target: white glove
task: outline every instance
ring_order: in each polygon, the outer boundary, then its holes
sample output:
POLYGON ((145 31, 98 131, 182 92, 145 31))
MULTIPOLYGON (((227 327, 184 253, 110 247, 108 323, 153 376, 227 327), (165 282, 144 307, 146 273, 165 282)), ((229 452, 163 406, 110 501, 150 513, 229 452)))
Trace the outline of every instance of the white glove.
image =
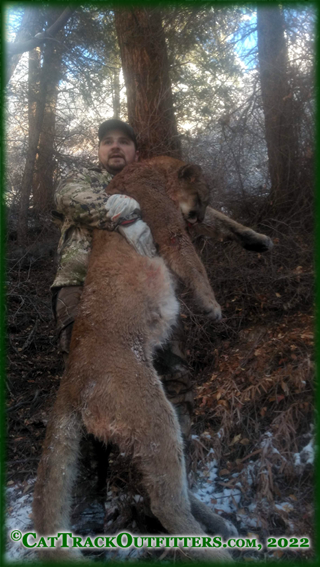
POLYGON ((151 232, 148 225, 142 220, 138 220, 128 225, 119 225, 117 229, 126 239, 134 248, 139 254, 147 256, 151 258, 156 255, 156 250, 151 232))
POLYGON ((151 232, 148 226, 141 218, 140 205, 136 200, 125 195, 120 194, 116 194, 109 197, 106 204, 107 214, 107 218, 111 220, 121 235, 125 237, 129 244, 141 255, 145 255, 151 258, 155 256, 156 250, 151 232))
POLYGON ((116 194, 110 196, 107 201, 105 206, 107 211, 107 218, 110 219, 115 226, 123 222, 133 220, 133 221, 141 218, 140 208, 139 204, 136 200, 125 195, 120 194, 116 194))

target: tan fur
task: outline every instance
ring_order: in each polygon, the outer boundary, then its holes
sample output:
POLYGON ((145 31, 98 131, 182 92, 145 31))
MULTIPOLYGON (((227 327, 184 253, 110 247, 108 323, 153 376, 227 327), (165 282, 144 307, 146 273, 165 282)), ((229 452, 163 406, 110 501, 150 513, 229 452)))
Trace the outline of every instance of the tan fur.
MULTIPOLYGON (((143 481, 150 497, 151 509, 170 534, 204 534, 203 529, 197 520, 208 526, 212 532, 228 537, 228 529, 223 519, 213 513, 188 493, 182 441, 178 421, 173 408, 166 398, 161 382, 152 365, 152 354, 155 346, 162 344, 169 336, 179 310, 174 291, 174 283, 163 257, 174 272, 192 289, 200 305, 213 317, 219 310, 204 269, 192 246, 184 227, 184 222, 178 206, 174 207, 166 192, 166 186, 173 196, 184 195, 185 203, 188 183, 192 184, 191 195, 198 180, 189 175, 191 170, 181 178, 177 177, 177 167, 171 169, 163 164, 156 170, 147 163, 128 167, 116 177, 108 188, 108 193, 124 192, 135 197, 141 206, 143 217, 149 225, 162 256, 151 259, 138 255, 118 232, 94 230, 93 247, 78 316, 74 326, 67 369, 63 377, 47 430, 35 488, 33 510, 35 528, 38 534, 54 534, 69 527, 72 486, 75 480, 80 436, 86 431, 106 443, 111 442, 117 443, 122 451, 131 453, 133 461, 143 474, 143 481)), ((216 549, 190 550, 191 555, 200 559, 226 560, 231 558, 225 550, 216 549)), ((46 558, 59 559, 69 554, 64 549, 43 550, 46 558)), ((200 189, 206 193, 198 170, 200 189)), ((201 215, 201 206, 200 199, 198 206, 201 215)))
POLYGON ((214 319, 220 319, 222 310, 216 301, 204 267, 194 249, 189 236, 186 231, 184 217, 188 220, 203 220, 208 199, 208 188, 202 176, 200 166, 186 165, 182 161, 168 157, 158 157, 141 163, 128 166, 112 180, 107 189, 108 194, 122 193, 134 198, 139 202, 142 212, 142 217, 149 226, 160 254, 165 260, 171 269, 183 282, 186 286, 190 287, 198 304, 205 314, 214 319), (183 209, 183 216, 179 210, 183 209))
POLYGON ((208 206, 205 213, 205 216, 201 224, 193 225, 191 229, 191 236, 202 235, 207 236, 215 240, 235 240, 246 249, 258 252, 264 252, 272 249, 273 245, 272 241, 268 236, 256 232, 250 228, 244 226, 218 211, 209 206, 208 206))
POLYGON ((180 207, 183 213, 183 204, 186 199, 189 211, 198 195, 200 198, 201 204, 197 211, 197 218, 201 222, 188 227, 192 237, 198 235, 203 235, 209 237, 214 240, 235 240, 246 249, 258 252, 264 252, 272 249, 273 245, 272 240, 267 236, 257 232, 239 223, 208 205, 208 188, 203 179, 200 166, 184 166, 190 169, 191 180, 187 179, 182 182, 176 182, 179 171, 183 165, 182 161, 164 156, 160 156, 144 162, 153 166, 165 176, 167 193, 180 207))

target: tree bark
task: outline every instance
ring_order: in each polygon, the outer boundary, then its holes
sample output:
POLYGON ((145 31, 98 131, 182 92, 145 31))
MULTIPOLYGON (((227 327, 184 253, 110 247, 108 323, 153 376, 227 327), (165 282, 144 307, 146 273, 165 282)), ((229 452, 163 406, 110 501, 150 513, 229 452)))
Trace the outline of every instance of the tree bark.
MULTIPOLYGON (((54 178, 55 163, 54 158, 55 123, 56 105, 58 96, 61 67, 61 47, 53 44, 49 49, 45 49, 43 60, 43 69, 47 77, 46 100, 43 119, 35 165, 35 170, 33 180, 33 203, 34 209, 37 214, 42 213, 48 210, 53 206, 54 178)), ((59 15, 51 9, 49 19, 56 19, 59 15)))
POLYGON ((46 98, 46 82, 42 72, 42 74, 39 93, 34 120, 34 127, 30 131, 28 147, 26 158, 26 163, 21 185, 21 192, 19 212, 18 243, 19 245, 23 245, 26 243, 28 234, 28 214, 29 202, 32 186, 35 162, 39 137, 42 125, 46 98))
POLYGON ((37 102, 39 98, 40 86, 41 62, 41 52, 40 48, 35 48, 29 52, 28 67, 28 109, 29 131, 29 141, 33 139, 36 134, 35 130, 36 126, 36 112, 37 102))
POLYGON ((120 118, 120 76, 119 78, 120 72, 120 68, 118 69, 114 69, 113 73, 112 82, 112 94, 113 110, 113 114, 114 118, 120 118))
MULTIPOLYGON (((51 64, 55 48, 54 44, 50 42, 45 47, 44 59, 40 74, 40 84, 35 107, 35 111, 29 110, 29 119, 32 119, 29 123, 29 140, 25 167, 21 185, 21 192, 19 214, 18 243, 23 246, 27 242, 28 228, 28 213, 29 203, 33 182, 34 170, 40 134, 42 129, 45 108, 46 104, 48 88, 51 80, 52 73, 51 64)), ((33 77, 29 76, 29 81, 33 77)))
POLYGON ((130 10, 121 9, 115 11, 115 22, 119 44, 128 102, 128 119, 137 134, 141 159, 159 155, 168 155, 179 158, 181 154, 181 147, 174 113, 168 59, 164 33, 159 10, 153 9, 134 8, 130 10))
POLYGON ((297 134, 295 130, 294 107, 294 102, 287 75, 288 67, 288 58, 286 42, 284 34, 284 20, 281 8, 275 5, 271 7, 257 7, 258 37, 258 49, 262 100, 265 119, 265 125, 271 183, 270 201, 274 212, 281 213, 296 202, 299 190, 297 186, 296 163, 298 148, 297 134))
MULTIPOLYGON (((21 246, 27 242, 28 232, 28 213, 30 197, 33 185, 35 169, 35 165, 40 135, 42 130, 48 91, 50 86, 56 79, 56 74, 54 70, 51 66, 54 59, 54 55, 56 47, 54 43, 50 41, 45 44, 43 59, 43 64, 40 73, 40 82, 35 111, 34 115, 29 110, 29 120, 31 117, 31 123, 29 123, 29 140, 26 158, 26 163, 21 184, 21 191, 19 213, 18 242, 21 246)), ((61 25, 61 17, 55 18, 61 13, 61 9, 52 11, 52 8, 47 15, 49 23, 52 18, 56 22, 48 29, 53 29, 57 22, 61 25)), ((65 9, 62 16, 66 11, 65 9)))

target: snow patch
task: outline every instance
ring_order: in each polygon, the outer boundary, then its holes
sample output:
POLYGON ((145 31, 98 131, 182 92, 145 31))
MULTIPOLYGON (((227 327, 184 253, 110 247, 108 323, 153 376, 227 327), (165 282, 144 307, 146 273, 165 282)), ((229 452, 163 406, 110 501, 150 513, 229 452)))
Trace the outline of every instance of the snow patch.
POLYGON ((220 515, 223 512, 230 514, 236 510, 237 505, 240 501, 241 495, 239 488, 225 488, 221 492, 221 488, 217 489, 215 485, 215 481, 218 477, 218 467, 215 459, 207 464, 204 470, 200 472, 198 482, 198 487, 192 490, 196 497, 220 515))
POLYGON ((25 561, 34 561, 36 556, 34 551, 23 547, 22 542, 13 542, 10 537, 11 532, 14 530, 19 530, 23 533, 32 529, 33 525, 32 518, 31 519, 32 509, 33 491, 25 493, 28 486, 34 484, 35 479, 31 479, 26 485, 17 485, 7 489, 6 523, 5 523, 7 535, 5 558, 8 562, 20 561, 22 559, 25 561))
POLYGON ((279 511, 284 511, 287 513, 288 513, 294 510, 294 506, 290 503, 288 502, 285 502, 281 503, 275 504, 275 509, 279 511))
POLYGON ((294 465, 300 473, 302 472, 306 465, 313 465, 314 461, 315 453, 314 439, 312 437, 309 442, 300 452, 296 453, 293 455, 294 459, 294 465))

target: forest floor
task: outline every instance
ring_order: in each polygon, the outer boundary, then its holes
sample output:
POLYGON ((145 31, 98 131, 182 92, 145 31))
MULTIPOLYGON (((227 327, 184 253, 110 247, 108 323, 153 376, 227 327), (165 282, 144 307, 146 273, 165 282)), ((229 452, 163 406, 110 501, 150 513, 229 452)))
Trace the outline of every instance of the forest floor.
MULTIPOLYGON (((186 293, 182 298, 182 319, 185 328, 189 364, 195 380, 195 403, 189 482, 197 496, 235 525, 241 537, 257 537, 264 545, 268 538, 307 538, 314 542, 314 510, 313 459, 314 455, 313 344, 314 331, 312 238, 306 234, 301 235, 291 227, 278 225, 271 226, 268 233, 274 240, 274 250, 265 254, 247 253, 235 243, 220 243, 213 245, 202 237, 197 243, 224 316, 222 322, 213 323, 192 314, 186 293)), ((58 351, 54 322, 52 318, 50 288, 56 269, 54 253, 58 234, 49 230, 35 237, 29 250, 20 251, 13 240, 8 243, 7 288, 8 298, 7 337, 8 366, 7 371, 7 530, 19 529, 25 531, 32 527, 31 505, 33 488, 47 422, 63 370, 62 358, 58 351)), ((117 533, 122 530, 142 534, 159 532, 158 522, 145 516, 144 495, 129 462, 113 447, 109 460, 106 495, 97 492, 96 471, 87 454, 83 458, 77 498, 73 516, 73 528, 79 533, 117 533)), ((252 549, 236 552, 236 558, 304 561, 313 558, 313 549, 280 547, 258 552, 252 549)), ((12 542, 8 536, 7 560, 35 559, 33 553, 12 542)), ((139 557, 138 551, 115 550, 106 557, 114 559, 139 557)), ((162 552, 161 559, 167 560, 170 556, 162 552)))

